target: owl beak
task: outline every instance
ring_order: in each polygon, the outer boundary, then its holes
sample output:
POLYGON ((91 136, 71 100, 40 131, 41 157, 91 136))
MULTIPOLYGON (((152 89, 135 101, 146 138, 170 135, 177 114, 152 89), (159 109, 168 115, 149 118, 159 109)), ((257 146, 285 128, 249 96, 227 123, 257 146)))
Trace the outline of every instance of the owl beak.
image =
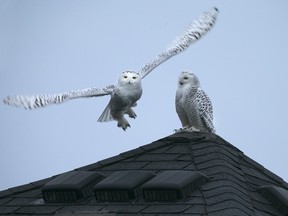
POLYGON ((180 85, 183 85, 183 82, 180 81, 180 83, 179 81, 180 85))

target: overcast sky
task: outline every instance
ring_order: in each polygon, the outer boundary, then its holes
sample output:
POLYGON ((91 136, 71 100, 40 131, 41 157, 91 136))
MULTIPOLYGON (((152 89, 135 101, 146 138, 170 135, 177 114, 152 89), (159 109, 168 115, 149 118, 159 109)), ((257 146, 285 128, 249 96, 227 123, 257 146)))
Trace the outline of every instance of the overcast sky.
POLYGON ((288 0, 241 0, 237 1, 217 0, 210 1, 182 0, 120 0, 0 0, 0 98, 10 95, 21 94, 39 94, 56 93, 91 87, 101 87, 116 83, 121 72, 127 70, 140 70, 143 65, 159 54, 195 19, 204 11, 216 6, 220 11, 216 25, 207 35, 184 52, 172 58, 157 68, 142 81, 144 92, 135 110, 138 116, 136 120, 130 119, 131 127, 126 132, 116 127, 116 122, 100 123, 96 121, 108 103, 110 96, 77 100, 32 111, 11 107, 0 103, 0 190, 32 182, 93 163, 152 142, 172 134, 174 129, 181 127, 174 105, 174 101, 178 75, 184 70, 191 70, 199 77, 202 87, 213 101, 216 133, 262 165, 287 181, 288 147, 288 101, 287 97, 288 89, 288 24, 288 0))

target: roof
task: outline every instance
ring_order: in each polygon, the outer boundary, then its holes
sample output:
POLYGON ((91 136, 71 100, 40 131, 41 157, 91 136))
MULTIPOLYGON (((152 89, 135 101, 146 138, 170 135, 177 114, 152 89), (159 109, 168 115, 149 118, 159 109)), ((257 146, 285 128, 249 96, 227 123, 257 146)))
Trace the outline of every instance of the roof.
POLYGON ((154 142, 104 160, 77 169, 73 171, 17 187, 11 188, 0 192, 0 215, 54 215, 58 216, 71 215, 119 215, 123 216, 134 215, 207 215, 211 216, 224 215, 288 215, 288 184, 280 178, 247 156, 241 151, 220 137, 212 133, 192 132, 194 133, 177 133, 154 142), (57 203, 57 197, 53 191, 64 186, 62 195, 69 186, 76 190, 75 195, 61 200, 57 203))

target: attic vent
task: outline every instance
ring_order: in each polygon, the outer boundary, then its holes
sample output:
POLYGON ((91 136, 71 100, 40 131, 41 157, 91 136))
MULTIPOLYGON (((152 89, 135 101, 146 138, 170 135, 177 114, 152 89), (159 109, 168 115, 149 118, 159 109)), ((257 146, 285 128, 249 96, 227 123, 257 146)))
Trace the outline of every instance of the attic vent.
POLYGON ((68 202, 75 201, 79 199, 83 198, 93 193, 93 186, 103 178, 103 175, 96 172, 86 171, 73 171, 60 175, 43 186, 42 190, 42 194, 45 202, 55 203, 56 202, 68 202))
POLYGON ((281 213, 285 215, 288 215, 288 190, 287 190, 283 188, 271 185, 267 186, 263 186, 258 188, 257 191, 265 198, 270 201, 274 208, 275 208, 281 213))
POLYGON ((145 199, 153 201, 173 201, 178 199, 182 199, 186 197, 190 194, 197 189, 197 187, 205 183, 208 179, 205 174, 195 171, 191 171, 175 170, 173 171, 165 171, 161 173, 154 178, 149 181, 142 186, 143 194, 145 199))
POLYGON ((97 184, 94 187, 95 199, 103 201, 125 201, 136 198, 141 195, 141 185, 148 180, 154 177, 154 173, 147 171, 120 171, 114 173, 97 184))

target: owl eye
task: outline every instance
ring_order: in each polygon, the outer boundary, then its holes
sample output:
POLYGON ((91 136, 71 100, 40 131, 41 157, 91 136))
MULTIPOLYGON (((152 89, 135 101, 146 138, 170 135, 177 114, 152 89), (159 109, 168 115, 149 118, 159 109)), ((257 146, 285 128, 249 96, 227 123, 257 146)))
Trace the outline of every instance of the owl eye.
POLYGON ((182 78, 186 80, 189 78, 187 77, 182 78))
POLYGON ((127 79, 128 78, 125 74, 124 78, 127 79))
POLYGON ((131 77, 134 79, 136 79, 136 76, 131 77))

